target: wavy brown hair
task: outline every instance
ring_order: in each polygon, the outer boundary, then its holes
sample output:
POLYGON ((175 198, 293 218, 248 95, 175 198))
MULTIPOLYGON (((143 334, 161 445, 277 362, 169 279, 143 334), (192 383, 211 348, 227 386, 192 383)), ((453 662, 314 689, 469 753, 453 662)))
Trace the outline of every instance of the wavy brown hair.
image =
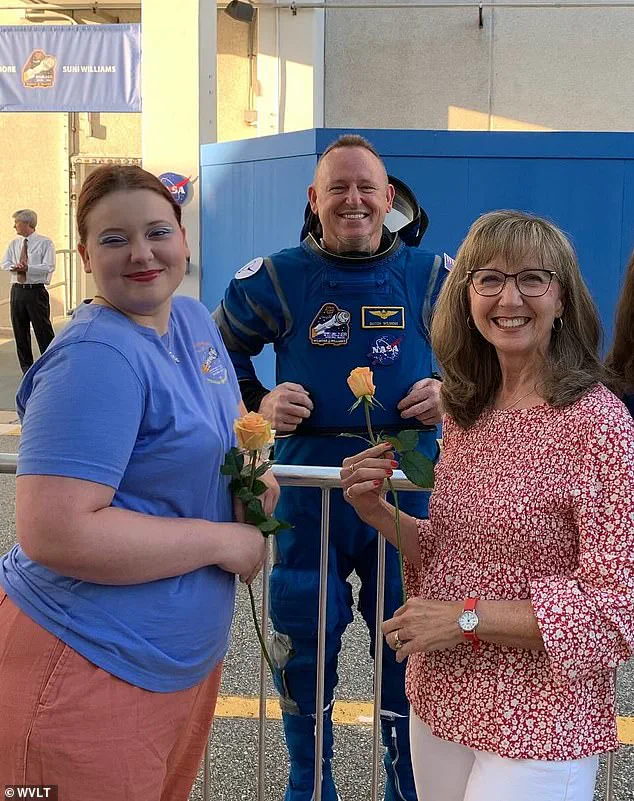
POLYGON ((615 330, 613 344, 606 363, 612 374, 612 389, 619 394, 632 393, 634 389, 634 251, 628 263, 625 278, 617 306, 615 321, 615 330))
POLYGON ((543 268, 555 271, 561 287, 564 306, 561 331, 553 330, 539 384, 539 392, 547 402, 556 407, 566 406, 578 400, 597 382, 605 380, 606 372, 598 358, 602 332, 597 310, 581 275, 574 249, 564 234, 548 220, 517 211, 496 211, 481 216, 471 227, 459 250, 455 264, 446 280, 436 305, 431 328, 432 346, 443 370, 442 401, 444 408, 461 427, 470 427, 485 409, 492 405, 501 382, 501 372, 496 350, 475 328, 469 326, 469 271, 486 266, 496 259, 501 259, 511 268, 517 268, 528 258, 535 258, 543 268))

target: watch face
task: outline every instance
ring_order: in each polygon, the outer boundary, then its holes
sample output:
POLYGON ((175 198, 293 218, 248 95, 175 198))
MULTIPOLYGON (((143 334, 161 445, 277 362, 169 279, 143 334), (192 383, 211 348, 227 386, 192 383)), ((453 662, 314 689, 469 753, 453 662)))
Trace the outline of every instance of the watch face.
POLYGON ((479 622, 477 614, 473 611, 465 611, 459 616, 458 623, 463 632, 465 631, 468 632, 474 631, 477 626, 479 622))

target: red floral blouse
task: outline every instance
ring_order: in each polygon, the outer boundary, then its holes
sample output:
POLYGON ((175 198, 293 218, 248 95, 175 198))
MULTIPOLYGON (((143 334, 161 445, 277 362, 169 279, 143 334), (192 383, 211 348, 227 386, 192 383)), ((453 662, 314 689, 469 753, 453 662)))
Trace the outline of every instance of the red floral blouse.
POLYGON ((451 601, 473 595, 489 600, 530 599, 545 643, 545 652, 484 643, 477 653, 465 642, 450 650, 411 655, 407 667, 407 694, 414 711, 437 736, 507 757, 558 760, 579 758, 617 748, 614 702, 614 667, 629 658, 634 650, 634 424, 624 405, 603 386, 597 386, 579 401, 563 409, 544 405, 527 409, 491 410, 484 412, 473 427, 464 430, 448 417, 444 423, 444 451, 437 468, 428 521, 418 521, 423 569, 405 565, 408 595, 451 601))

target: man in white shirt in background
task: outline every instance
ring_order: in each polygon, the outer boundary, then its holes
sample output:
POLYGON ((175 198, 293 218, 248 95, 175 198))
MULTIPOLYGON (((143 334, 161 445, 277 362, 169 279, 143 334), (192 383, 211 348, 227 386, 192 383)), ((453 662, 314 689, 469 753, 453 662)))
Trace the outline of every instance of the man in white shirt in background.
POLYGON ((13 213, 14 227, 18 236, 9 244, 1 263, 2 269, 12 272, 10 302, 11 320, 19 363, 24 374, 34 362, 31 344, 30 328, 32 325, 41 354, 43 354, 55 335, 50 318, 50 301, 46 287, 55 268, 55 249, 52 240, 35 232, 37 221, 37 213, 28 209, 22 209, 13 213))

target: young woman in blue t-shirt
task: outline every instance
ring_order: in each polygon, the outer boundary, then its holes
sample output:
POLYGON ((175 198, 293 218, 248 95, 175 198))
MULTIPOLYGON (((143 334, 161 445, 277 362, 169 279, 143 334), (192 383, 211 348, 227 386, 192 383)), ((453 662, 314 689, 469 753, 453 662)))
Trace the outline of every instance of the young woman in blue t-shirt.
MULTIPOLYGON (((25 376, 17 396, 22 425, 16 485, 16 546, 0 559, 0 774, 5 784, 58 784, 60 798, 125 799, 129 801, 185 801, 195 778, 211 724, 234 604, 235 574, 250 582, 262 564, 265 542, 259 530, 236 520, 226 478, 219 473, 225 454, 234 443, 233 420, 244 410, 233 369, 217 330, 204 306, 191 298, 173 295, 183 280, 189 251, 178 205, 156 177, 136 166, 103 166, 86 178, 78 202, 79 249, 86 271, 92 274, 98 291, 91 303, 82 304, 69 324, 25 376)), ((273 476, 266 476, 265 510, 271 511, 280 493, 273 476)))

